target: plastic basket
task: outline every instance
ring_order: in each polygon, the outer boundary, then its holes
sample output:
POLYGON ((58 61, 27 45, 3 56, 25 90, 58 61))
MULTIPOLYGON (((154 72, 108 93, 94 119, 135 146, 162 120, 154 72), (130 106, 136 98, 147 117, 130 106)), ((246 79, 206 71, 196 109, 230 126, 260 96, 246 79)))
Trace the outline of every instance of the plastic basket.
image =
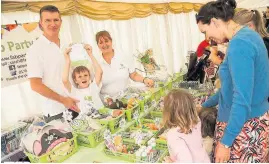
MULTIPOLYGON (((154 134, 153 135, 142 140, 141 145, 146 145, 147 141, 148 141, 153 137, 155 137, 158 133, 158 131, 154 131, 145 129, 140 129, 144 132, 146 132, 150 131, 154 134)), ((125 143, 132 144, 136 144, 134 139, 132 138, 123 138, 123 140, 125 143)), ((130 128, 125 131, 127 131, 138 130, 135 128, 130 128)))
MULTIPOLYGON (((105 146, 104 151, 105 154, 110 157, 116 159, 122 160, 124 161, 135 162, 135 154, 130 154, 118 152, 113 152, 110 150, 105 146)), ((127 145, 132 145, 136 150, 140 148, 139 147, 138 145, 130 144, 130 143, 127 145)), ((126 144, 125 141, 124 144, 126 144)))
POLYGON ((75 153, 77 152, 78 148, 77 139, 77 135, 73 135, 75 136, 67 142, 49 152, 41 156, 37 156, 30 153, 26 152, 25 153, 29 158, 32 164, 33 163, 60 163, 67 159, 75 153))
POLYGON ((152 105, 152 100, 154 100, 154 98, 152 94, 150 96, 146 96, 145 99, 140 101, 140 111, 143 112, 147 112, 152 105))
POLYGON ((172 81, 170 81, 166 83, 163 88, 162 92, 162 96, 166 96, 173 87, 172 86, 172 81))
POLYGON ((157 117, 162 118, 163 117, 163 113, 160 111, 150 111, 148 115, 145 116, 145 119, 153 119, 157 117))
MULTIPOLYGON (((150 123, 155 123, 155 121, 150 119, 140 119, 139 122, 140 120, 141 124, 150 123)), ((136 129, 142 129, 149 130, 155 132, 153 131, 157 131, 159 130, 154 130, 146 128, 139 127, 138 128, 136 124, 133 125, 129 128, 136 129)))
POLYGON ((165 140, 158 138, 165 130, 163 127, 158 133, 156 136, 157 136, 156 142, 156 146, 159 150, 160 149, 166 150, 168 148, 167 144, 167 140, 165 140))
POLYGON ((161 162, 165 159, 163 158, 168 155, 168 150, 160 149, 156 148, 157 151, 159 151, 160 155, 158 159, 155 160, 157 161, 144 161, 140 159, 136 159, 135 162, 138 163, 163 163, 161 162))
POLYGON ((182 80, 183 82, 183 76, 185 76, 180 73, 178 73, 176 74, 175 75, 172 81, 172 89, 179 88, 179 85, 182 80))
POLYGON ((101 127, 103 128, 93 131, 95 132, 87 133, 78 133, 77 135, 78 145, 84 146, 86 147, 93 148, 95 147, 104 140, 104 132, 106 128, 106 126, 101 127))
POLYGON ((180 82, 181 81, 183 80, 184 74, 180 72, 179 73, 175 73, 174 76, 173 80, 174 78, 175 80, 180 82))
POLYGON ((168 148, 167 143, 167 141, 165 140, 160 139, 156 139, 156 147, 160 149, 167 149, 168 148))
POLYGON ((162 98, 163 91, 163 87, 158 87, 160 88, 155 88, 155 89, 152 94, 153 95, 153 99, 156 101, 160 100, 161 96, 162 98))
POLYGON ((140 114, 140 105, 135 105, 134 107, 130 109, 126 109, 125 112, 127 120, 128 121, 133 121, 134 115, 137 111, 138 114, 140 114))
MULTIPOLYGON (((160 158, 159 157, 158 163, 163 163, 164 159, 164 157, 169 156, 169 151, 166 149, 160 158)), ((158 148, 157 147, 157 149, 158 149, 158 148)))
MULTIPOLYGON (((114 133, 121 128, 119 126, 120 124, 119 123, 121 119, 125 119, 125 112, 123 109, 122 113, 123 112, 122 114, 115 118, 113 118, 109 120, 102 119, 98 121, 103 125, 108 125, 109 130, 110 128, 111 133, 114 133)), ((106 112, 107 112, 111 109, 107 109, 106 108, 102 109, 99 109, 99 112, 103 113, 106 112)))

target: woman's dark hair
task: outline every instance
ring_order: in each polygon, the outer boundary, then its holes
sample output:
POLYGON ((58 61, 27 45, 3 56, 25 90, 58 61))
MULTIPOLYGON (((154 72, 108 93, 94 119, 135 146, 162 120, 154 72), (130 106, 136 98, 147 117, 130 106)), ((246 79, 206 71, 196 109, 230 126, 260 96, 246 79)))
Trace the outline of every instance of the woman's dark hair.
POLYGON ((201 7, 197 15, 196 16, 196 20, 198 24, 200 21, 204 24, 210 24, 211 18, 221 19, 226 22, 232 19, 234 15, 236 6, 236 1, 234 0, 219 0, 215 1, 209 2, 201 7))
POLYGON ((214 137, 216 123, 217 113, 217 109, 215 108, 202 108, 201 113, 200 111, 199 115, 201 122, 201 129, 202 137, 204 138, 208 136, 212 138, 214 137))

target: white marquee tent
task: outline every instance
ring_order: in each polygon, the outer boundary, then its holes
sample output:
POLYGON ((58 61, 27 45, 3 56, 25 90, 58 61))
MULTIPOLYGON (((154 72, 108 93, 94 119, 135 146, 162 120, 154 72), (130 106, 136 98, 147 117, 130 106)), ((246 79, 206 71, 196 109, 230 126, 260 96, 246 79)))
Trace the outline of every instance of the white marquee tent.
MULTIPOLYGON (((161 3, 178 2, 184 2, 197 3, 201 3, 203 4, 208 2, 211 0, 93 0, 91 1, 108 2, 114 2, 131 3, 161 3)), ((269 1, 267 0, 236 0, 238 4, 238 7, 243 8, 264 8, 269 5, 269 1)), ((4 0, 2 1, 11 2, 26 2, 43 1, 56 1, 54 0, 4 0)))
MULTIPOLYGON (((67 44, 74 42, 82 42, 91 44, 93 47, 93 52, 97 59, 100 55, 100 51, 99 51, 95 41, 95 33, 101 30, 107 30, 112 34, 114 48, 122 49, 126 54, 131 55, 136 54, 138 49, 140 52, 152 47, 158 63, 165 65, 170 73, 177 72, 183 67, 186 60, 185 57, 190 50, 195 50, 199 43, 204 37, 198 30, 195 20, 195 11, 191 11, 186 13, 180 13, 176 14, 169 12, 166 14, 152 14, 143 18, 134 18, 126 20, 94 20, 78 14, 70 15, 62 17, 63 21, 60 37, 67 44)), ((1 121, 2 125, 9 124, 14 122, 21 118, 41 113, 37 104, 36 94, 31 91, 28 81, 23 83, 9 86, 1 89, 1 121)), ((14 24, 15 20, 19 23, 35 22, 39 21, 39 16, 37 12, 25 11, 18 11, 14 12, 6 12, 1 15, 2 21, 2 25, 9 24, 14 24)), ((113 2, 136 3, 165 3, 176 2, 205 3, 209 1, 207 0, 138 0, 96 0, 102 2, 113 2)), ((265 10, 266 6, 269 6, 269 0, 237 0, 238 7, 243 8, 265 10)), ((34 2, 35 0, 4 0, 0 3, 7 2, 34 2)), ((137 69, 141 67, 138 62, 136 64, 137 69)), ((47 2, 50 0, 38 0, 47 2)))

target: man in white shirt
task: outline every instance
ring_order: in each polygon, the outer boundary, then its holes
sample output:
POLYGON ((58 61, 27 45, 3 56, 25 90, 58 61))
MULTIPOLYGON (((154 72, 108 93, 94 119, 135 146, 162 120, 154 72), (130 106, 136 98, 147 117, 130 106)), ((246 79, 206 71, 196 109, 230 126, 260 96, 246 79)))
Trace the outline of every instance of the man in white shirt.
POLYGON ((39 105, 42 109, 46 123, 54 119, 62 118, 62 112, 67 109, 73 110, 74 115, 80 111, 76 104, 79 101, 67 96, 62 81, 62 74, 63 70, 64 58, 60 43, 59 34, 60 29, 62 21, 60 15, 58 8, 54 6, 49 5, 41 8, 40 11, 40 24, 44 34, 40 36, 29 49, 27 54, 27 58, 28 76, 32 90, 40 94, 42 97, 43 102, 39 105))

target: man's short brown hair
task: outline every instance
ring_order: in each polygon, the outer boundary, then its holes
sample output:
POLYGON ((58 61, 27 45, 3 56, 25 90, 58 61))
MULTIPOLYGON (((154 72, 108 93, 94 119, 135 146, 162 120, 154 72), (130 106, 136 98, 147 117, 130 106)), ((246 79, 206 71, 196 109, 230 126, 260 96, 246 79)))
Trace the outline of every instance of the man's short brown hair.
POLYGON ((58 12, 60 14, 59 10, 56 6, 50 5, 45 5, 47 6, 43 6, 40 10, 39 15, 40 13, 40 17, 41 19, 42 12, 48 11, 49 12, 58 12))

